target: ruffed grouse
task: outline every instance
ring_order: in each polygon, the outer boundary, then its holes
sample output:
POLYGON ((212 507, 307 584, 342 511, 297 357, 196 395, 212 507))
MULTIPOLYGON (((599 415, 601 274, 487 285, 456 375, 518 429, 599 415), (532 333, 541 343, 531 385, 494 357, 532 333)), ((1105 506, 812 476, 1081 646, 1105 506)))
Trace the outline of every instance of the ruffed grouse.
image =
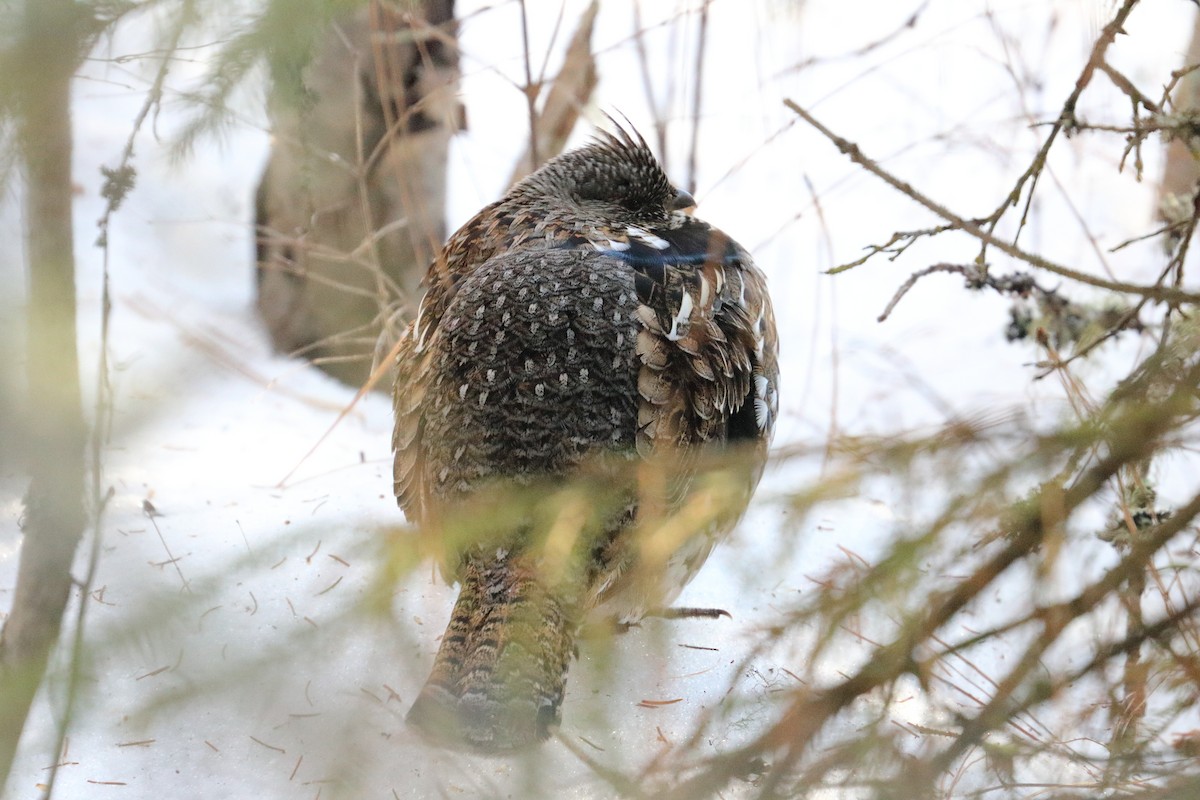
POLYGON ((760 476, 777 411, 777 337, 764 277, 747 252, 720 231, 682 212, 694 204, 690 195, 673 187, 641 136, 620 129, 548 162, 453 234, 427 276, 428 292, 401 342, 394 396, 395 494, 409 519, 441 542, 444 574, 462 585, 430 675, 407 720, 435 740, 486 752, 506 752, 541 741, 558 724, 567 671, 583 616, 593 609, 628 623, 672 601, 704 561, 718 538, 737 522, 760 476))

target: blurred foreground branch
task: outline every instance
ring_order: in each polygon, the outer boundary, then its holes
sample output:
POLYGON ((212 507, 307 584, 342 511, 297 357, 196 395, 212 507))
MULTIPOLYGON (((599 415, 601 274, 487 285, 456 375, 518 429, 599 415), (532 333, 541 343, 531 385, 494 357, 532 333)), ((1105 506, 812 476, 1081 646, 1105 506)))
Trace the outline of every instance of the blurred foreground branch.
POLYGON ((70 81, 81 57, 88 25, 82 8, 70 0, 26 0, 13 62, 24 69, 13 81, 20 153, 26 167, 25 218, 29 276, 29 292, 26 363, 31 447, 27 455, 31 479, 26 499, 24 537, 13 606, 0 637, 0 786, 9 771, 27 715, 58 634, 72 584, 70 565, 87 521, 84 496, 86 426, 82 414, 76 340, 71 167, 72 140, 69 101, 70 81))
MULTIPOLYGON (((1130 768, 1105 772, 1103 755, 1084 757, 1068 742, 1083 734, 1071 727, 1064 741, 1034 715, 1049 702, 1062 699, 1088 681, 1104 681, 1124 660, 1178 686, 1184 703, 1200 688, 1200 650, 1194 634, 1200 595, 1182 573, 1163 586, 1158 577, 1173 558, 1168 547, 1195 542, 1200 493, 1192 496, 1174 510, 1132 514, 1117 560, 1061 599, 1038 601, 1039 594, 1053 596, 1054 567, 1090 545, 1072 533, 1086 507, 1139 476, 1148 460, 1175 446, 1200 417, 1200 364, 1192 338, 1160 348, 1081 423, 1026 442, 991 472, 947 499, 932 523, 893 543, 884 557, 840 581, 824 582, 817 598, 788 612, 786 627, 818 627, 817 644, 804 652, 810 669, 826 655, 834 638, 859 626, 858 617, 892 618, 894 634, 888 641, 874 641, 862 664, 833 682, 805 683, 778 695, 779 709, 770 725, 740 747, 713 756, 664 796, 681 799, 707 796, 756 774, 754 797, 797 797, 820 788, 848 791, 850 796, 894 799, 983 796, 1004 787, 979 775, 958 786, 971 762, 987 768, 1002 742, 1009 742, 1010 769, 1027 775, 1034 759, 1060 758, 1094 780, 1088 791, 1123 790, 1122 796, 1161 797, 1153 780, 1155 730, 1131 728, 1121 750, 1130 768), (934 698, 944 686, 964 692, 957 663, 975 664, 987 644, 1004 646, 1003 672, 971 681, 966 708, 934 729, 899 725, 886 706, 904 679, 914 678, 923 697, 934 698), (1098 625, 1131 586, 1148 613, 1131 616, 1122 636, 1098 635, 1085 643, 1071 635, 1081 624, 1098 625), (1005 623, 979 631, 961 624, 962 617, 978 618, 980 605, 990 597, 1009 597, 1014 609, 1005 623), (975 554, 952 554, 954 577, 930 579, 925 565, 956 550, 953 531, 958 527, 973 534, 975 554), (1053 475, 1022 500, 1005 502, 1004 485, 1026 470, 1053 475), (1159 602, 1143 601, 1137 589, 1149 583, 1162 585, 1159 602), (1013 580, 1027 587, 1029 603, 1012 598, 1013 580), (1066 646, 1075 655, 1065 663, 1054 658, 1066 646), (964 627, 971 635, 952 642, 964 627)), ((945 470, 945 457, 989 444, 992 437, 965 425, 956 436, 865 442, 842 454, 865 476, 902 468, 916 475, 927 462, 945 470)), ((1194 784, 1196 763, 1173 767, 1172 782, 1194 784)))

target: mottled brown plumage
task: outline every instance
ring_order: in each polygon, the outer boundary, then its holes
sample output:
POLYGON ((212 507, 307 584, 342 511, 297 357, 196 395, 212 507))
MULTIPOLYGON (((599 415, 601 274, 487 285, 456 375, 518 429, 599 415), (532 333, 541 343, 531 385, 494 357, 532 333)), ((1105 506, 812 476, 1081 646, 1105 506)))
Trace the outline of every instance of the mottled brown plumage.
POLYGON ((434 738, 488 752, 503 752, 538 742, 557 724, 574 639, 585 614, 598 606, 627 622, 671 601, 701 565, 717 539, 737 521, 760 475, 777 408, 776 334, 764 278, 745 251, 721 232, 681 212, 692 199, 672 186, 641 137, 621 131, 554 159, 483 210, 453 235, 430 270, 428 294, 401 344, 395 393, 395 492, 410 521, 442 538, 445 573, 462 587, 429 680, 409 713, 409 721, 434 738), (707 479, 700 472, 705 455, 733 451, 736 444, 748 454, 707 479))

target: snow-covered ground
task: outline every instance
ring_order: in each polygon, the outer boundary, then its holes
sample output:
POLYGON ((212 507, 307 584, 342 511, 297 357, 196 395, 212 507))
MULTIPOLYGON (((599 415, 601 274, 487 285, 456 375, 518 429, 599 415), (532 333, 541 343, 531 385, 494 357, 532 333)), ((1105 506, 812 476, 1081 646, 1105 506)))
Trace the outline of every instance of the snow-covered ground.
MULTIPOLYGON (((61 672, 41 693, 6 792, 14 798, 35 798, 56 760, 58 798, 245 797, 604 796, 613 793, 564 745, 554 741, 526 759, 481 759, 426 747, 405 728, 402 717, 425 675, 454 595, 424 564, 397 580, 406 532, 390 490, 390 407, 385 396, 368 396, 322 441, 353 392, 303 363, 273 355, 253 307, 251 197, 269 142, 253 90, 244 98, 244 123, 177 164, 166 155, 171 133, 191 111, 177 101, 137 139, 138 183, 111 230, 112 353, 116 407, 103 481, 115 491, 102 522, 98 569, 87 606, 84 695, 60 758, 52 750, 65 696, 61 672)), ((1016 404, 1055 418, 1063 402, 1056 383, 1030 381, 1033 350, 1003 343, 1006 300, 963 292, 959 279, 938 275, 921 282, 884 325, 874 321, 909 272, 940 260, 965 261, 975 252, 962 238, 918 244, 899 263, 875 262, 835 278, 821 274, 900 230, 928 227, 933 219, 851 164, 781 105, 789 97, 938 200, 968 213, 988 214, 1012 184, 1041 136, 1029 123, 1053 118, 1085 58, 1103 2, 934 2, 906 29, 917 3, 812 1, 801 4, 718 0, 711 5, 700 136, 698 213, 745 243, 770 277, 781 329, 784 387, 778 443, 821 444, 830 431, 880 432, 1016 404), (1013 85, 1038 78, 1019 107, 1013 85)), ((599 761, 629 767, 664 758, 733 692, 743 715, 698 743, 700 756, 741 740, 767 719, 755 710, 808 666, 790 662, 788 641, 744 664, 756 631, 850 551, 871 558, 905 514, 885 497, 860 496, 797 522, 769 498, 820 473, 818 457, 769 473, 756 508, 681 597, 681 604, 727 608, 733 620, 646 623, 607 648, 585 644, 570 679, 562 734, 599 761)), ((499 194, 525 137, 518 6, 460 1, 464 100, 471 125, 453 144, 451 228, 499 194)), ((82 354, 88 386, 94 385, 101 267, 93 223, 102 213, 100 165, 114 165, 157 65, 151 59, 90 62, 76 85, 76 213, 82 354)), ((1113 143, 1080 136, 1052 164, 1107 247, 1149 230, 1159 153, 1147 149, 1147 183, 1115 175, 1113 143)), ((1180 64, 1194 11, 1189 3, 1160 1, 1140 6, 1112 55, 1134 81, 1155 81, 1180 64)), ((651 126, 634 49, 631 3, 607 0, 598 19, 599 109, 619 109, 648 133, 651 126)), ((647 37, 658 90, 675 85, 668 172, 684 170, 697 17, 684 14, 647 37)), ((0 610, 11 602, 18 550, 21 476, 0 474, 0 610)), ((1076 263, 1095 264, 1084 230, 1049 199, 1048 223, 1026 233, 1028 246, 1076 263)), ((559 3, 530 2, 532 52, 546 52, 559 3)), ((144 22, 122 31, 100 56, 144 52, 152 27, 144 22)), ((0 257, 16 264, 20 221, 11 201, 0 218, 0 257)), ((203 73, 205 50, 196 50, 171 73, 172 91, 188 88, 203 73)), ((695 3, 644 3, 648 26, 695 3)), ((1131 338, 1109 350, 1116 375, 1141 345, 1131 338)), ((1130 280, 1139 277, 1137 247, 1112 257, 1130 280)), ((1128 112, 1093 102, 1084 112, 1111 120, 1128 112)), ((568 30, 584 4, 568 1, 564 17, 568 30)), ((852 664, 867 650, 842 654, 852 664)))

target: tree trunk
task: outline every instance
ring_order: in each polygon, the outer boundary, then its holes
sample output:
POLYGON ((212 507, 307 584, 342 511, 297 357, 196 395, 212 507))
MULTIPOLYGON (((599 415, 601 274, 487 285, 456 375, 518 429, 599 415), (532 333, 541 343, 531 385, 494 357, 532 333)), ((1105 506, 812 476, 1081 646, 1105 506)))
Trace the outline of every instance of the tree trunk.
POLYGON ((76 336, 72 215, 70 84, 81 51, 84 16, 81 7, 71 0, 26 0, 11 64, 19 65, 19 74, 9 76, 17 90, 17 140, 25 169, 25 216, 28 274, 26 365, 29 487, 18 576, 11 612, 0 635, 0 788, 9 772, 25 720, 59 632, 72 581, 70 570, 77 544, 86 525, 84 456, 86 428, 82 415, 76 336))
POLYGON ((419 284, 445 237, 444 209, 449 138, 461 125, 462 111, 457 99, 458 63, 452 0, 377 1, 333 23, 303 75, 312 102, 298 103, 285 92, 277 91, 270 102, 274 145, 257 194, 257 265, 259 309, 278 351, 305 356, 342 381, 357 385, 367 380, 380 331, 397 307, 403 320, 417 305, 419 284))

